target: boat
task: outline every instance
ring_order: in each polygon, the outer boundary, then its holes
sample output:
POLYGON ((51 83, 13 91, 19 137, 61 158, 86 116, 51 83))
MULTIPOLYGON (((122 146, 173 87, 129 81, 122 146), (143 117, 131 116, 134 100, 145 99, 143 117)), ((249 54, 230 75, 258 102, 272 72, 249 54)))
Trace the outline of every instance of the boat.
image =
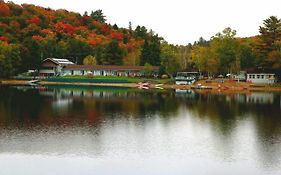
POLYGON ((136 86, 140 89, 149 89, 151 86, 151 84, 146 82, 139 82, 139 84, 138 82, 136 86))
POLYGON ((41 81, 39 80, 31 80, 26 83, 31 86, 35 86, 39 84, 38 83, 41 81))
POLYGON ((188 85, 192 84, 199 79, 200 73, 198 72, 178 72, 175 78, 176 84, 179 85, 188 85))

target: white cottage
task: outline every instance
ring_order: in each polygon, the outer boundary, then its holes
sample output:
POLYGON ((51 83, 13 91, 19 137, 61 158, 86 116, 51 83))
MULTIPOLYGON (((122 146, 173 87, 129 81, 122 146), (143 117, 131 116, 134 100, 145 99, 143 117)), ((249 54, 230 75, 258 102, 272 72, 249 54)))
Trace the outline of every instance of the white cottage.
POLYGON ((275 82, 275 74, 273 73, 247 73, 247 81, 252 83, 259 84, 274 84, 275 82))

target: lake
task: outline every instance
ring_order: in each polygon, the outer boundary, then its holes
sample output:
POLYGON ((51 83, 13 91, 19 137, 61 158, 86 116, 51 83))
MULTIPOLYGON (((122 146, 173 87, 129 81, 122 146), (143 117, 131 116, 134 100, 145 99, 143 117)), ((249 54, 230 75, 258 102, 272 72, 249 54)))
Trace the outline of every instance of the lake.
POLYGON ((281 102, 280 93, 250 92, 222 94, 221 92, 213 93, 201 91, 197 92, 185 90, 144 90, 124 88, 64 86, 30 87, 21 86, 0 86, 0 174, 7 175, 51 175, 55 174, 80 175, 90 175, 94 174, 103 175, 115 174, 128 175, 145 175, 228 174, 253 174, 257 175, 270 174, 281 174, 281 102))

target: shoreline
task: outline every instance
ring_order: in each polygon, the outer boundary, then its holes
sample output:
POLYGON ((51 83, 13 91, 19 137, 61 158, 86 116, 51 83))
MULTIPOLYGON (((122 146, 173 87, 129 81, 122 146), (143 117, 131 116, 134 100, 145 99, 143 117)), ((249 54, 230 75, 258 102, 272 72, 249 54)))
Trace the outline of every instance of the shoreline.
MULTIPOLYGON (((240 92, 255 91, 276 92, 281 92, 281 87, 277 86, 263 85, 255 85, 243 82, 239 83, 214 83, 208 84, 203 82, 205 81, 201 80, 194 85, 184 85, 168 84, 164 84, 160 86, 155 85, 157 84, 152 84, 150 85, 150 89, 170 89, 191 90, 202 91, 223 92, 240 92), (199 84, 202 86, 198 87, 198 85, 199 84)), ((119 87, 138 88, 136 83, 97 83, 69 82, 55 82, 45 81, 41 81, 36 84, 44 86, 45 85, 67 85, 88 86, 104 86, 119 87)), ((28 81, 24 80, 13 80, 7 79, 5 80, 0 80, 0 85, 30 85, 28 81)))

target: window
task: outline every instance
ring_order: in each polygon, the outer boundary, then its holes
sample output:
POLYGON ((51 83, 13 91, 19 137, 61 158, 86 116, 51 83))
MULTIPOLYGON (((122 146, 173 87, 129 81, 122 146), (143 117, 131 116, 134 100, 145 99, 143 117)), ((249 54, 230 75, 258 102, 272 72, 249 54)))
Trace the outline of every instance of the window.
POLYGON ((257 75, 257 79, 260 79, 260 75, 257 75))

